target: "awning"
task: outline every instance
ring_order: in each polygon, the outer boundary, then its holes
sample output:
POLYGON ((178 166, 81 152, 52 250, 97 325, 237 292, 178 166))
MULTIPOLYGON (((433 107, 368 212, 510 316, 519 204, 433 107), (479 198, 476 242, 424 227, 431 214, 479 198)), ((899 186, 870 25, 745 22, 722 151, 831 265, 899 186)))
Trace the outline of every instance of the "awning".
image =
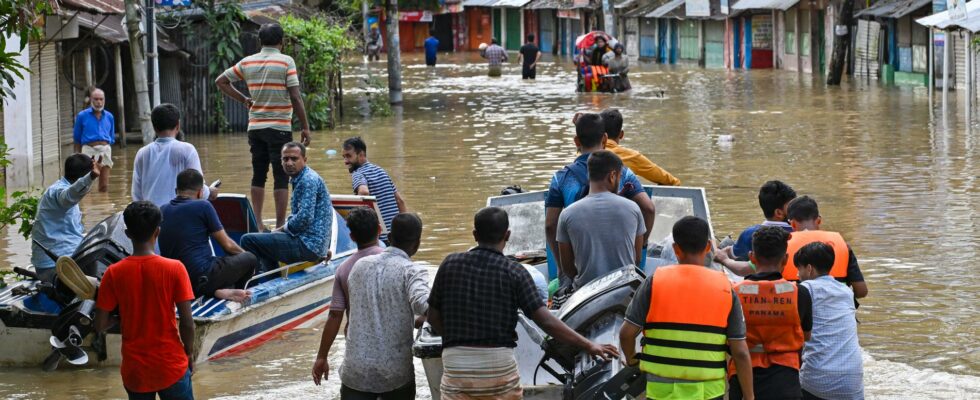
MULTIPOLYGON (((128 43, 129 39, 125 24, 125 16, 117 14, 95 14, 79 11, 72 12, 63 10, 59 13, 66 19, 77 13, 76 17, 80 28, 91 30, 92 34, 112 44, 128 43)), ((158 33, 157 38, 159 48, 164 51, 175 52, 181 50, 178 46, 169 40, 169 37, 163 29, 164 28, 158 26, 158 33)))
POLYGON ((916 22, 927 27, 934 27, 940 29, 960 28, 968 30, 972 32, 976 32, 980 31, 980 1, 975 0, 966 3, 966 18, 959 20, 954 20, 950 18, 949 11, 945 11, 921 18, 917 19, 916 22))
POLYGON ((491 7, 500 8, 521 8, 531 1, 529 0, 499 0, 495 2, 491 7))
POLYGON ((462 3, 464 7, 490 7, 499 0, 464 0, 462 3))
POLYGON ((876 18, 901 18, 921 8, 932 4, 932 0, 895 0, 889 1, 885 0, 881 0, 870 7, 856 13, 854 17, 871 19, 876 18))
POLYGON ((628 18, 632 18, 643 17, 654 10, 660 6, 656 4, 645 4, 647 5, 642 5, 638 7, 623 14, 623 17, 628 18))
POLYGON ((617 9, 622 9, 634 6, 638 3, 638 0, 621 0, 614 2, 614 8, 617 9))
POLYGON ((658 7, 651 12, 645 15, 645 17, 650 18, 661 18, 672 11, 676 9, 684 4, 686 0, 672 0, 658 7))
POLYGON ((529 4, 524 7, 527 9, 559 9, 562 3, 561 0, 532 0, 529 4))
POLYGON ((760 9, 776 9, 785 11, 797 4, 799 0, 741 0, 730 7, 735 10, 760 9))
POLYGON ((125 13, 125 5, 123 0, 60 0, 58 5, 67 9, 84 11, 99 14, 121 14, 125 13))

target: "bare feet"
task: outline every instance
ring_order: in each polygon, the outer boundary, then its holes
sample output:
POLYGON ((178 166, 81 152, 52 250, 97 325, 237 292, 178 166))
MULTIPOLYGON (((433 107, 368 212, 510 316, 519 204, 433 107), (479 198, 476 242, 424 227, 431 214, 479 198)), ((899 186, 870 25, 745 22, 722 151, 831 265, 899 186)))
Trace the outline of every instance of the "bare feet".
POLYGON ((247 302, 250 298, 252 293, 249 291, 241 289, 220 289, 215 291, 214 297, 222 299, 239 303, 243 303, 247 302))

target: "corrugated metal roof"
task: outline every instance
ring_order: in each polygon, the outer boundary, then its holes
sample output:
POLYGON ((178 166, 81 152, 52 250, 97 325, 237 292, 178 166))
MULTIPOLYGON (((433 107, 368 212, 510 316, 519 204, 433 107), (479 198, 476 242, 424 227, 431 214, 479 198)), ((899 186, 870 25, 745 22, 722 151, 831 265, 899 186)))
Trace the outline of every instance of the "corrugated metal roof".
POLYGON ((491 7, 504 8, 521 8, 531 1, 529 0, 499 0, 495 2, 491 7))
POLYGON ((557 9, 561 8, 562 2, 561 0, 533 0, 524 8, 531 9, 557 9))
POLYGON ((102 14, 121 14, 125 12, 124 0, 60 0, 59 5, 67 9, 84 11, 102 14))
MULTIPOLYGON (((126 43, 130 40, 125 26, 125 16, 121 14, 94 14, 81 11, 70 12, 62 10, 61 14, 67 16, 74 14, 81 28, 92 30, 94 35, 107 41, 113 44, 126 43)), ((172 53, 181 49, 170 40, 167 34, 162 28, 158 26, 158 44, 161 49, 172 53)))
POLYGON ((616 0, 618 1, 614 1, 614 8, 617 9, 622 9, 634 6, 638 3, 638 0, 616 0))
POLYGON ((741 0, 730 7, 735 10, 758 9, 776 9, 785 11, 798 3, 800 0, 741 0))
POLYGON ((856 13, 854 17, 871 19, 874 18, 900 18, 928 5, 932 4, 932 0, 882 0, 867 8, 856 13))
POLYGON ((962 28, 974 32, 980 31, 980 1, 976 0, 966 3, 966 18, 961 20, 954 20, 950 18, 948 10, 918 19, 915 21, 922 25, 941 29, 962 28))
POLYGON ((462 3, 464 7, 490 7, 499 0, 464 0, 462 3))
POLYGON ((645 15, 659 7, 659 4, 645 4, 638 7, 623 14, 624 17, 629 18, 640 17, 644 17, 645 15))
POLYGON ((651 12, 645 15, 645 17, 650 18, 660 18, 664 16, 675 9, 683 5, 686 0, 672 0, 658 7, 651 12))

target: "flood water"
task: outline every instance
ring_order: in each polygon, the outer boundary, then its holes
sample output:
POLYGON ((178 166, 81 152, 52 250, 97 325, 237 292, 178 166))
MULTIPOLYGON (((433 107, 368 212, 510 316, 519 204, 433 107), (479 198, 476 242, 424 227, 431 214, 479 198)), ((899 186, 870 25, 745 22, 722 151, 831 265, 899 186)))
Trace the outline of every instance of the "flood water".
MULTIPOLYGON (((622 95, 574 93, 575 72, 567 61, 541 63, 537 82, 522 83, 518 66, 510 65, 501 79, 489 79, 474 53, 441 56, 438 68, 425 68, 417 55, 406 55, 404 110, 389 117, 363 119, 360 85, 367 71, 384 74, 384 63, 350 65, 346 77, 346 118, 336 130, 316 133, 309 153, 311 166, 325 178, 332 193, 350 193, 350 177, 339 155, 328 157, 324 151, 338 148, 345 138, 360 134, 368 143, 370 160, 389 171, 412 210, 420 213, 425 225, 423 244, 417 258, 437 264, 447 253, 471 247, 472 214, 505 186, 516 184, 531 190, 545 189, 553 172, 574 158, 572 114, 617 106, 625 115, 626 145, 637 149, 681 179, 684 185, 705 187, 709 200, 714 230, 718 236, 737 235, 742 228, 763 220, 755 195, 764 181, 777 178, 819 201, 825 229, 841 232, 853 247, 871 291, 859 310, 861 344, 866 351, 865 378, 869 398, 969 398, 980 394, 980 362, 977 261, 980 244, 980 137, 976 123, 967 123, 961 106, 953 106, 946 118, 931 110, 927 91, 858 85, 830 89, 809 76, 785 71, 730 71, 650 65, 632 68, 633 92, 622 95), (733 135, 734 142, 719 141, 720 135, 733 135)), ((314 387, 309 376, 319 336, 318 328, 294 330, 256 350, 200 366, 194 378, 197 397, 298 398, 337 398, 337 372, 343 351, 342 339, 333 347, 330 379, 325 387, 314 387)), ((117 398, 126 396, 116 369, 64 370, 46 375, 38 369, 0 369, 0 398, 117 398)), ((207 179, 222 179, 224 192, 247 193, 250 175, 246 138, 241 134, 189 136, 199 150, 207 179)), ((117 157, 109 194, 92 193, 82 202, 87 227, 129 203, 129 174, 137 146, 113 149, 117 157)), ((29 263, 29 246, 8 232, 0 245, 0 258, 12 266, 29 263)), ((420 397, 426 397, 425 382, 418 367, 420 397)), ((270 203, 263 217, 273 217, 270 203)))

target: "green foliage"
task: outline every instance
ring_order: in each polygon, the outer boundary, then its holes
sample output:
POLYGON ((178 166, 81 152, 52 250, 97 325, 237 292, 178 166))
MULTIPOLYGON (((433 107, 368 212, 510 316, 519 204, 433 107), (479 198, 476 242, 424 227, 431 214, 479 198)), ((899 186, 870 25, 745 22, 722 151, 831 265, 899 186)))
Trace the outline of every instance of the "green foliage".
POLYGON ((369 111, 372 116, 390 116, 392 112, 388 94, 387 82, 372 74, 369 74, 365 81, 367 88, 369 111))
MULTIPOLYGON (((209 76, 214 80, 242 57, 242 47, 240 39, 241 24, 246 18, 238 2, 224 2, 218 3, 214 0, 210 0, 201 6, 204 16, 205 22, 209 28, 206 39, 207 46, 212 50, 212 54, 208 61, 209 76)), ((218 132, 225 132, 229 130, 229 124, 225 116, 224 109, 225 96, 222 92, 215 90, 211 96, 212 103, 210 120, 217 128, 218 132)))
POLYGON ((12 90, 16 79, 23 78, 23 72, 28 72, 28 67, 21 64, 17 59, 19 52, 6 52, 7 42, 7 37, 16 34, 20 37, 19 50, 25 49, 30 39, 40 37, 42 29, 34 23, 43 13, 50 10, 49 2, 41 0, 1 0, 0 5, 0 110, 3 106, 3 101, 6 97, 14 98, 12 90))
POLYGON ((303 87, 303 95, 310 126, 312 130, 323 129, 331 124, 331 97, 335 90, 342 65, 342 60, 345 53, 357 47, 357 41, 349 35, 349 22, 333 21, 322 15, 317 15, 307 19, 303 19, 288 15, 279 19, 286 37, 284 51, 292 56, 296 63, 303 87))
MULTIPOLYGON (((39 198, 35 191, 16 191, 10 197, 10 201, 7 200, 7 195, 5 187, 0 187, 0 219, 0 230, 11 225, 19 224, 18 231, 25 239, 29 238, 37 210, 39 198)), ((9 149, 5 143, 0 143, 0 168, 3 168, 11 164, 8 158, 9 154, 9 149)))

